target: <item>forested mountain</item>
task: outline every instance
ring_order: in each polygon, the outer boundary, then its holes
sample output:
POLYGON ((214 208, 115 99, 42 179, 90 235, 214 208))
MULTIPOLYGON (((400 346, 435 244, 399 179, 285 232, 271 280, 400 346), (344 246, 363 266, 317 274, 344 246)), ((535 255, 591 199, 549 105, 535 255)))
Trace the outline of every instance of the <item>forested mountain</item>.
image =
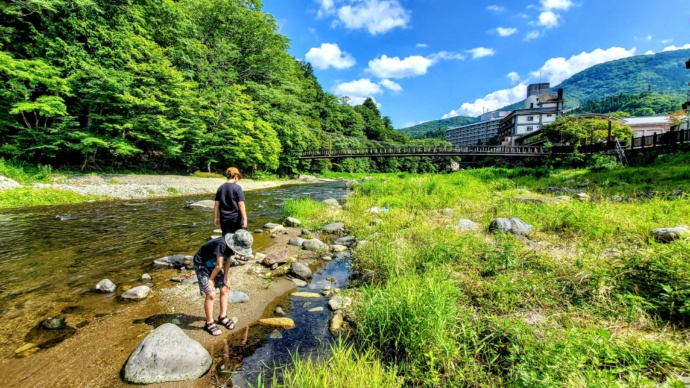
POLYGON ((623 94, 612 96, 599 100, 588 101, 577 108, 568 112, 569 114, 592 113, 611 113, 619 117, 641 116, 664 115, 679 110, 682 104, 687 98, 685 94, 673 93, 668 94, 653 92, 645 92, 638 94, 623 94))
MULTIPOLYGON (((113 168, 198 169, 210 163, 218 171, 232 164, 244 169, 292 172, 299 170, 328 168, 372 171, 398 168, 400 164, 362 159, 335 166, 328 162, 299 161, 296 157, 302 150, 326 147, 362 147, 373 144, 366 140, 405 143, 409 138, 393 129, 390 119, 382 116, 372 99, 356 107, 324 91, 313 74, 311 64, 299 62, 288 54, 289 40, 278 32, 273 16, 263 13, 260 0, 0 0, 0 157, 34 163, 80 166, 87 169, 113 168)), ((407 169, 416 170, 415 162, 408 162, 407 169)))
POLYGON ((406 128, 398 129, 398 131, 405 133, 411 138, 415 139, 432 138, 445 138, 445 130, 448 128, 460 126, 477 122, 479 118, 463 116, 450 117, 452 118, 429 121, 406 128))

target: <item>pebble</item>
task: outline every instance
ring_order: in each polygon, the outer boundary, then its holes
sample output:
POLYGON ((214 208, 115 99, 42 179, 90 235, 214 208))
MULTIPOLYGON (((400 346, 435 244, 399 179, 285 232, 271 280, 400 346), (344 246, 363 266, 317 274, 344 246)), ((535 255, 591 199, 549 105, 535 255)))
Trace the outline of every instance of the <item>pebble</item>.
POLYGON ((314 307, 316 308, 309 309, 308 312, 313 313, 320 312, 324 311, 324 308, 322 307, 314 307))

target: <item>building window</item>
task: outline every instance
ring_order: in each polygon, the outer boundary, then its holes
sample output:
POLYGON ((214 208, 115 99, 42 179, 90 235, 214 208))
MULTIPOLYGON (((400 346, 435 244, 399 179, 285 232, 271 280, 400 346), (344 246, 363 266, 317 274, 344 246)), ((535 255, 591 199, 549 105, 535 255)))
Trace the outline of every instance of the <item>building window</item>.
POLYGON ((528 116, 527 119, 527 121, 534 121, 534 117, 532 116, 528 116))
POLYGON ((533 130, 533 126, 528 126, 527 129, 527 131, 532 131, 533 130))
POLYGON ((547 114, 546 117, 552 117, 552 114, 547 114))

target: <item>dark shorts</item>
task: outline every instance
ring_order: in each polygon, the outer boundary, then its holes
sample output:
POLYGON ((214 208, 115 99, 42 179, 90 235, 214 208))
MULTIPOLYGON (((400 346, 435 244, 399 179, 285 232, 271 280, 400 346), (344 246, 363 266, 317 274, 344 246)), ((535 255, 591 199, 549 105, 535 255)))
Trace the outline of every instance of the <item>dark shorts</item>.
POLYGON ((200 289, 201 295, 208 295, 214 293, 216 288, 221 288, 226 285, 224 282, 224 275, 223 271, 220 271, 214 280, 215 288, 208 292, 205 288, 209 282, 212 269, 203 265, 195 265, 194 267, 198 280, 198 284, 200 289))
POLYGON ((240 229, 242 229, 242 219, 238 219, 234 220, 221 220, 220 225, 222 232, 223 236, 229 233, 233 233, 240 229))

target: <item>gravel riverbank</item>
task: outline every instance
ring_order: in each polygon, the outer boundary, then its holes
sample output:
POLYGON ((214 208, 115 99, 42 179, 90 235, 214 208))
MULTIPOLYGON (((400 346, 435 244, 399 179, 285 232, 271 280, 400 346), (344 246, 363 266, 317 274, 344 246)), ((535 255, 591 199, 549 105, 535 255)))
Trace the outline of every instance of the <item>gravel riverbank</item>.
MULTIPOLYGON (((54 183, 49 184, 41 183, 30 184, 30 186, 37 189, 46 188, 60 189, 73 191, 83 195, 95 195, 115 199, 138 199, 164 197, 180 195, 192 195, 210 193, 214 193, 225 180, 224 178, 206 178, 172 175, 76 175, 56 178, 54 183)), ((257 181, 249 179, 242 179, 238 184, 246 191, 270 188, 284 185, 311 182, 307 180, 299 179, 268 181, 257 181)))

